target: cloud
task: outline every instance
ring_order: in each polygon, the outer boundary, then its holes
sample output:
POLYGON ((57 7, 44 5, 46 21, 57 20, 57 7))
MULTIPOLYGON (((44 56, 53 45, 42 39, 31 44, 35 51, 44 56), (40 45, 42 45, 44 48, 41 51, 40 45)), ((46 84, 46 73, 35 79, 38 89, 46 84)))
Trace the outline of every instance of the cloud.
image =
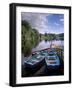
POLYGON ((54 25, 59 26, 60 24, 56 22, 55 21, 54 25))
POLYGON ((62 18, 59 20, 62 22, 64 22, 64 19, 62 18))
POLYGON ((31 24, 32 28, 36 28, 40 33, 44 33, 49 32, 49 30, 48 21, 46 17, 50 14, 46 14, 36 13, 23 13, 21 14, 22 20, 26 20, 31 24))
MULTIPOLYGON (((48 14, 48 13, 30 13, 30 12, 23 12, 21 13, 21 20, 25 20, 28 21, 32 27, 33 28, 37 29, 39 33, 45 34, 44 33, 57 33, 57 32, 60 32, 60 30, 59 29, 63 27, 62 25, 63 25, 64 19, 61 17, 59 19, 57 18, 58 21, 55 21, 55 20, 53 22, 52 17, 54 19, 55 18, 55 14, 48 14), (49 17, 49 18, 48 17, 49 17), (51 19, 50 18, 51 18, 51 19)), ((61 16, 61 15, 60 15, 61 16)), ((62 30, 63 31, 63 30, 62 30)))

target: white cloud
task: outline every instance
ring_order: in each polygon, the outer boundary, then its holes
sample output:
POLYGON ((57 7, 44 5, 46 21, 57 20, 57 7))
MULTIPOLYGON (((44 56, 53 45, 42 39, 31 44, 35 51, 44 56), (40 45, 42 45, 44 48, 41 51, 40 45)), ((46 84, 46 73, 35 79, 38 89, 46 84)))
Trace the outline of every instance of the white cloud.
POLYGON ((55 22, 54 25, 59 26, 60 24, 55 22))
POLYGON ((40 33, 44 33, 49 32, 49 30, 48 21, 46 17, 50 14, 43 14, 37 13, 39 14, 33 13, 22 13, 22 20, 27 20, 32 26, 32 27, 37 29, 40 33))
POLYGON ((61 17, 60 21, 64 22, 64 19, 62 18, 61 17))
MULTIPOLYGON (((48 21, 49 19, 47 19, 47 16, 53 15, 52 14, 48 14, 46 13, 45 14, 43 13, 42 15, 41 13, 29 13, 29 12, 24 12, 21 15, 22 20, 27 20, 31 24, 32 28, 34 28, 37 29, 39 33, 43 33, 44 34, 44 33, 56 33, 56 32, 60 32, 60 31, 58 27, 61 24, 61 22, 63 23, 64 19, 61 17, 61 19, 59 19, 59 22, 52 23, 53 25, 52 26, 49 24, 49 21, 48 21), (57 28, 53 27, 56 26, 57 28), (50 25, 50 26, 49 26, 50 25), (58 30, 57 30, 58 29, 58 30)), ((63 30, 62 30, 63 31, 63 30)))

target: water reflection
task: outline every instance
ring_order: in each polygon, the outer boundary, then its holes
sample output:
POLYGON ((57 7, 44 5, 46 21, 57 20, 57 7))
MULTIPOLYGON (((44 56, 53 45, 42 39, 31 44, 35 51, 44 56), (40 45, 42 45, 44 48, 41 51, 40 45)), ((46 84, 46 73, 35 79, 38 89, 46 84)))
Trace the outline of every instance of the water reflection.
POLYGON ((44 40, 40 41, 42 40, 29 41, 27 40, 24 44, 24 56, 29 56, 32 52, 44 49, 49 48, 50 48, 51 43, 53 45, 61 46, 64 46, 64 41, 62 40, 58 40, 46 41, 44 40))
MULTIPOLYGON (((32 52, 40 50, 47 48, 50 48, 51 41, 47 41, 43 40, 41 41, 40 41, 38 45, 34 48, 32 48, 32 52)), ((64 46, 64 41, 62 40, 53 40, 52 43, 52 45, 64 46)))

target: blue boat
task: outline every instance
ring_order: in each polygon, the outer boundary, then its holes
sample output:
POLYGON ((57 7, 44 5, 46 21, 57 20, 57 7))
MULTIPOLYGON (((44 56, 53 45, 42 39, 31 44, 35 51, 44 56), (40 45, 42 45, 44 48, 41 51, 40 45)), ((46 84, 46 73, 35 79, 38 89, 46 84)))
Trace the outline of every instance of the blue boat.
POLYGON ((44 49, 46 50, 43 50, 32 53, 32 55, 24 61, 25 67, 28 68, 34 69, 34 70, 44 65, 46 65, 48 69, 55 69, 59 67, 60 63, 59 57, 57 55, 56 51, 54 49, 50 49, 50 52, 48 49, 44 49))
POLYGON ((34 68, 38 69, 37 68, 44 64, 44 56, 43 56, 39 54, 36 54, 32 56, 28 58, 26 58, 28 59, 24 61, 25 67, 28 68, 34 69, 34 68))
POLYGON ((58 56, 57 56, 56 52, 52 51, 51 50, 46 58, 45 56, 45 60, 47 68, 51 70, 54 69, 58 69, 60 65, 60 61, 58 56))
POLYGON ((38 51, 32 52, 30 56, 25 58, 23 64, 23 70, 22 68, 23 72, 23 76, 32 76, 35 75, 33 76, 43 75, 41 76, 46 75, 50 75, 48 76, 57 75, 63 75, 64 74, 63 69, 64 71, 63 67, 63 63, 61 63, 62 59, 61 61, 55 49, 53 49, 49 48, 51 49, 46 49, 38 51))

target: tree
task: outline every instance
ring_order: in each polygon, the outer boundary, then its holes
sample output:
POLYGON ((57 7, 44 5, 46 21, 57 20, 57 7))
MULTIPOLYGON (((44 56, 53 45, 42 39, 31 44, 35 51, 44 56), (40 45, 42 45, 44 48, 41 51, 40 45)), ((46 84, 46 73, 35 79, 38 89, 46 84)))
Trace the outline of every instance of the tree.
POLYGON ((33 47, 36 46, 37 42, 38 44, 39 38, 39 33, 36 29, 32 29, 31 25, 26 21, 24 21, 26 20, 22 21, 22 52, 24 55, 25 56, 30 55, 33 47))

